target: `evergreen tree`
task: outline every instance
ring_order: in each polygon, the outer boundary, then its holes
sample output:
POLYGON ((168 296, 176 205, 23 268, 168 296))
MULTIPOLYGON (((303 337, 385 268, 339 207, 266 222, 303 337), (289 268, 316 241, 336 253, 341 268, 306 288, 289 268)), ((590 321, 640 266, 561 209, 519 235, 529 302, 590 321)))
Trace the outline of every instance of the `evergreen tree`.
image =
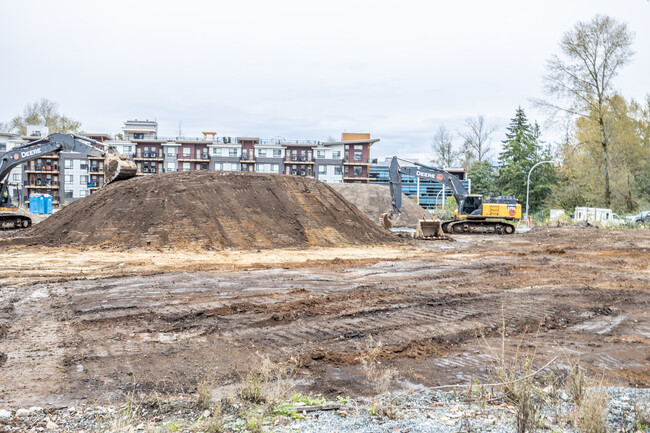
MULTIPOLYGON (((551 159, 550 149, 544 149, 540 138, 541 132, 538 124, 531 125, 528 120, 523 109, 519 107, 506 132, 506 138, 503 142, 503 150, 499 155, 499 171, 496 184, 500 194, 515 196, 525 207, 527 178, 531 168, 538 162, 551 159)), ((552 186, 555 181, 555 170, 551 164, 543 164, 535 169, 530 178, 530 186, 529 209, 534 210, 540 209, 545 199, 551 191, 552 186)))
POLYGON ((483 161, 481 162, 477 162, 473 164, 468 172, 468 178, 471 179, 471 192, 474 194, 483 194, 485 195, 497 191, 496 182, 497 173, 495 166, 488 161, 483 161))

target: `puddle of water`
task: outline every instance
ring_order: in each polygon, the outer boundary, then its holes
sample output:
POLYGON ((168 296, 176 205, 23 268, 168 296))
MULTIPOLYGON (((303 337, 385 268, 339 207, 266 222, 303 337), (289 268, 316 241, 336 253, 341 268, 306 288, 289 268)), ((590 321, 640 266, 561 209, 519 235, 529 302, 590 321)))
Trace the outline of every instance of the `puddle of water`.
POLYGON ((594 333, 601 335, 609 333, 625 319, 626 315, 620 315, 613 317, 604 317, 598 318, 576 325, 571 328, 574 330, 578 330, 587 332, 594 333))

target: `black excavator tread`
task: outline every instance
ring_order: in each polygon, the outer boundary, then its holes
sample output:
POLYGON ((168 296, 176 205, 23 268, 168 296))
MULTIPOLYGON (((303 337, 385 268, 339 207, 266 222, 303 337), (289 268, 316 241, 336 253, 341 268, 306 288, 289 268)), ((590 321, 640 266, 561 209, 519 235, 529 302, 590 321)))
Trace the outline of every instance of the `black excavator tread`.
POLYGON ((19 215, 0 215, 0 230, 10 230, 28 228, 32 222, 30 218, 19 215))
POLYGON ((515 233, 515 226, 509 223, 500 221, 484 220, 455 220, 453 221, 448 221, 443 223, 442 228, 445 233, 452 234, 500 234, 507 235, 515 233))

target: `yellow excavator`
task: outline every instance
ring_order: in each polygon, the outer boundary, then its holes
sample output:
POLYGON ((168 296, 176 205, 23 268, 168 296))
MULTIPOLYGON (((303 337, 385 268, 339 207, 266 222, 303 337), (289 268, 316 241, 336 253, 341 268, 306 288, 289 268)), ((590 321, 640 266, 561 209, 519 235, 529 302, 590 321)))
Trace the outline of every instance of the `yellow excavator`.
POLYGON ((105 184, 134 177, 137 171, 137 166, 124 155, 119 154, 114 147, 96 141, 89 138, 73 134, 56 133, 41 139, 10 150, 3 155, 0 160, 0 229, 5 230, 24 228, 28 227, 32 224, 31 214, 12 203, 8 192, 6 179, 13 168, 25 162, 42 157, 47 154, 65 151, 76 152, 95 157, 104 157, 104 172, 105 184))
POLYGON ((458 204, 454 219, 449 221, 428 221, 424 224, 425 232, 435 232, 441 230, 445 233, 451 234, 474 233, 514 234, 515 226, 507 221, 521 219, 521 205, 517 202, 516 198, 511 196, 501 197, 486 196, 469 193, 458 177, 440 168, 431 167, 426 165, 393 157, 389 169, 389 181, 392 207, 391 211, 382 215, 382 221, 385 228, 390 229, 394 224, 401 213, 402 183, 401 177, 403 174, 430 180, 442 184, 451 191, 458 204), (400 166, 399 160, 409 163, 410 165, 400 166))

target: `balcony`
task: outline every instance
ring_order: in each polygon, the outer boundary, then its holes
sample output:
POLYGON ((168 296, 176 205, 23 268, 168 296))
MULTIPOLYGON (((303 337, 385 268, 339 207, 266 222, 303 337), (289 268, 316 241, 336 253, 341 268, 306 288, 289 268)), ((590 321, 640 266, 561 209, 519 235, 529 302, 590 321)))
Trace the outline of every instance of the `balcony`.
POLYGON ((46 166, 35 166, 34 168, 30 168, 25 170, 25 173, 32 174, 59 174, 59 172, 58 167, 46 166))
POLYGON ((306 157, 289 157, 284 159, 285 165, 286 163, 299 164, 314 164, 314 161, 306 157))
POLYGON ((256 162, 255 157, 254 155, 242 154, 240 157, 240 162, 245 163, 254 163, 256 162))
POLYGON ((297 139, 295 140, 282 140, 280 144, 291 144, 298 145, 302 144, 307 145, 322 145, 323 143, 322 141, 305 139, 297 139))
POLYGON ((207 154, 197 155, 193 156, 195 157, 187 156, 180 156, 180 154, 177 158, 179 162, 209 162, 210 158, 210 156, 206 153, 207 154))
POLYGON ((360 160, 359 161, 353 160, 348 159, 350 158, 345 158, 343 164, 344 165, 363 165, 367 166, 374 165, 370 162, 360 160))
POLYGON ((32 184, 28 184, 26 183, 25 182, 24 187, 30 189, 58 189, 59 187, 59 183, 57 182, 36 182, 32 184))
POLYGON ((158 170, 154 168, 143 168, 142 171, 137 173, 138 175, 153 174, 157 174, 158 172, 158 170))
POLYGON ((134 160, 164 160, 164 155, 162 152, 159 154, 156 152, 143 152, 140 154, 134 154, 132 155, 134 160))

